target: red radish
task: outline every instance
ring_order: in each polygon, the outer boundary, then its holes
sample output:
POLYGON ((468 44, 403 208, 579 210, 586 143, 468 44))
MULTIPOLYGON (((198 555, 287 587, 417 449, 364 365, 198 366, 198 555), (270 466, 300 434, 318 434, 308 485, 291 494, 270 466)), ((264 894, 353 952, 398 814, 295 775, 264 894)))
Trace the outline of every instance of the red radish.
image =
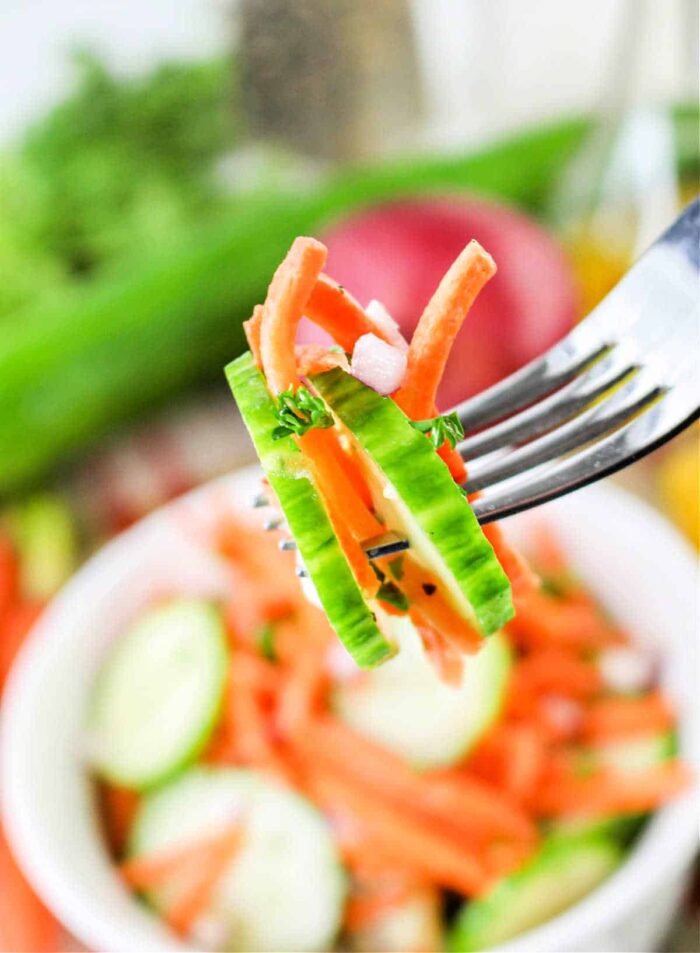
POLYGON ((361 336, 357 341, 353 350, 351 371, 354 376, 383 396, 393 393, 401 386, 406 372, 407 362, 407 354, 388 344, 372 333, 361 336))
MULTIPOLYGON (((409 340, 420 314, 448 267, 471 238, 477 239, 497 261, 499 272, 480 296, 457 340, 438 396, 443 409, 497 381, 541 353, 570 329, 577 309, 572 274, 561 250, 541 227, 518 212, 487 201, 453 196, 410 200, 376 206, 342 221, 321 237, 330 249, 326 269, 360 301, 379 299, 399 324, 404 336, 409 340)), ((324 340, 314 326, 305 321, 299 335, 302 341, 324 340)))

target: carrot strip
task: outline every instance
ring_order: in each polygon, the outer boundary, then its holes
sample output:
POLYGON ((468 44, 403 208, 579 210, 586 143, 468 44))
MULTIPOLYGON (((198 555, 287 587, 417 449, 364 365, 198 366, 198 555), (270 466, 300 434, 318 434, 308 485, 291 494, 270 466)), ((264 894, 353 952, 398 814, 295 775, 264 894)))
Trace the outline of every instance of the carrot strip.
POLYGON ((211 843, 210 848, 197 865, 195 878, 189 889, 165 911, 165 919, 173 930, 183 936, 189 935, 197 918, 202 914, 210 902, 217 885, 241 844, 241 829, 229 831, 215 843, 211 843))
POLYGON ((118 868, 122 877, 128 885, 137 890, 153 889, 161 885, 175 874, 192 866, 198 866, 208 856, 219 851, 221 847, 229 848, 240 839, 240 828, 237 826, 232 829, 228 827, 223 831, 181 844, 175 847, 150 854, 146 854, 130 858, 120 863, 118 868))
POLYGON ((450 603, 439 580, 426 570, 408 554, 404 559, 401 579, 396 582, 409 601, 411 618, 418 627, 430 626, 451 642, 463 653, 472 654, 484 645, 484 639, 469 622, 464 619, 450 603))
POLYGON ((452 476, 456 483, 463 484, 467 478, 467 471, 466 466, 458 450, 454 448, 446 441, 437 451, 439 456, 441 457, 448 467, 452 476))
POLYGON ((43 610, 43 604, 38 602, 25 602, 12 605, 6 609, 2 621, 2 630, 0 634, 0 690, 1 690, 9 674, 12 665, 24 642, 26 637, 43 610))
POLYGON ((494 835, 529 840, 536 839, 536 830, 525 814, 500 793, 462 774, 417 774, 400 758, 370 741, 331 717, 323 717, 308 725, 305 733, 296 742, 297 747, 312 768, 318 763, 371 790, 377 796, 391 801, 395 806, 418 812, 472 840, 494 835))
POLYGON ((11 853, 3 832, 0 827, 0 949, 14 953, 53 953, 61 948, 62 929, 58 922, 33 892, 11 853))
POLYGON ((279 695, 275 723, 278 731, 283 738, 293 738, 306 729, 313 712, 318 706, 322 689, 328 679, 324 668, 325 654, 308 650, 299 652, 295 664, 284 683, 279 695))
POLYGON ((513 593, 513 597, 517 604, 531 595, 539 589, 539 580, 523 556, 507 542, 499 524, 491 523, 483 527, 484 534, 491 544, 498 560, 511 583, 513 593))
POLYGON ((508 624, 507 629, 517 645, 527 648, 557 646, 580 650, 591 650, 626 642, 625 637, 619 630, 605 620, 597 608, 592 603, 569 602, 551 597, 536 591, 519 605, 515 618, 508 624))
POLYGON ((538 650, 520 660, 512 676, 511 697, 514 701, 521 695, 550 693, 578 698, 587 698, 601 691, 603 684, 600 672, 595 663, 581 658, 567 650, 555 647, 538 650))
POLYGON ((317 374, 339 367, 347 370, 349 366, 347 359, 344 354, 332 351, 322 345, 314 344, 295 345, 295 352, 298 376, 305 378, 317 374))
POLYGON ((482 863, 447 836, 435 832, 425 824, 412 819, 409 823, 391 807, 336 778, 331 774, 319 769, 314 771, 308 781, 314 798, 323 805, 339 805, 358 817, 373 839, 384 857, 401 865, 405 865, 443 886, 469 896, 484 892, 490 884, 482 863))
POLYGON ((225 696, 223 717, 227 732, 238 760, 247 764, 264 765, 270 761, 272 750, 263 714, 253 689, 244 673, 237 670, 235 656, 228 676, 229 680, 225 696))
POLYGON ((13 602, 19 598, 19 567, 16 553, 13 545, 7 537, 0 535, 0 620, 5 611, 13 602))
POLYGON ((393 882, 383 883, 379 881, 372 890, 365 889, 351 896, 346 907, 344 923, 348 930, 355 931, 368 927, 387 913, 399 906, 407 900, 415 890, 416 884, 405 878, 401 878, 393 882))
POLYGON ((545 761, 544 737, 536 725, 526 724, 503 724, 494 729, 480 745, 469 760, 469 769, 507 793, 517 802, 523 802, 532 794, 542 772, 545 761))
POLYGON ((556 772, 551 781, 545 780, 539 785, 531 801, 531 808, 539 815, 581 814, 600 815, 643 812, 654 810, 686 789, 692 781, 692 771, 681 761, 668 761, 647 770, 624 774, 606 770, 586 777, 568 776, 556 772))
POLYGON ((428 418, 434 406, 437 391, 453 342, 473 302, 481 289, 496 272, 496 267, 492 259, 476 241, 470 241, 447 272, 424 311, 415 330, 409 347, 407 372, 402 386, 394 397, 399 406, 414 420, 428 418))
POLYGON ((139 797, 137 793, 129 789, 109 784, 105 784, 100 787, 100 806, 108 841, 110 846, 116 855, 121 855, 126 845, 139 802, 139 797))
POLYGON ((290 389, 295 390, 300 384, 296 366, 295 347, 296 329, 326 260, 327 250, 321 243, 311 238, 298 237, 293 243, 287 255, 276 271, 268 290, 262 321, 260 344, 263 370, 270 390, 274 395, 290 389))
POLYGON ((329 333, 340 347, 347 353, 351 353, 358 338, 367 333, 372 333, 391 344, 384 331, 369 318, 359 303, 343 288, 336 282, 325 274, 321 274, 318 278, 304 309, 305 316, 329 333))
POLYGON ((583 735, 589 742, 602 742, 646 735, 670 729, 674 723, 674 714, 668 702, 657 690, 641 697, 609 697, 593 702, 584 715, 583 735))
POLYGON ((329 430, 312 429, 299 438, 299 444, 312 463, 317 483, 327 504, 332 501, 342 508, 342 521, 358 542, 384 533, 385 528, 370 511, 355 487, 333 446, 337 441, 337 436, 329 430))
POLYGON ((254 359, 255 363, 258 368, 262 367, 261 346, 261 334, 264 309, 263 305, 255 305, 251 318, 243 322, 243 327, 249 347, 254 359))
POLYGON ((419 612, 414 612, 414 623, 417 628, 427 656, 441 681, 448 685, 457 686, 461 683, 464 670, 464 655, 447 639, 436 629, 424 621, 420 621, 422 617, 419 612))

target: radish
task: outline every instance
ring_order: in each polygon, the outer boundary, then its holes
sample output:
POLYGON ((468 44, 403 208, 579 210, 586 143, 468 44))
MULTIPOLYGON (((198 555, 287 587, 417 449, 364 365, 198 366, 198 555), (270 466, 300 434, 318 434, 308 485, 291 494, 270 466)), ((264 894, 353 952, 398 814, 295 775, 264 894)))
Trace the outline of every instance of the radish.
MULTIPOLYGON (((498 274, 483 292, 458 337, 438 396, 443 409, 499 380, 548 348, 571 328, 576 312, 576 299, 571 269, 553 239, 536 223, 517 212, 490 202, 456 196, 410 200, 380 205, 347 218, 330 229, 323 237, 329 251, 327 270, 359 300, 379 299, 409 340, 423 308, 451 262, 471 238, 476 238, 493 255, 499 268, 498 274)), ((299 332, 301 341, 323 340, 320 331, 306 321, 299 332)))
POLYGON ((402 384, 406 371, 407 353, 387 343, 372 333, 361 335, 357 341, 353 350, 351 372, 359 380, 383 396, 394 393, 402 384))

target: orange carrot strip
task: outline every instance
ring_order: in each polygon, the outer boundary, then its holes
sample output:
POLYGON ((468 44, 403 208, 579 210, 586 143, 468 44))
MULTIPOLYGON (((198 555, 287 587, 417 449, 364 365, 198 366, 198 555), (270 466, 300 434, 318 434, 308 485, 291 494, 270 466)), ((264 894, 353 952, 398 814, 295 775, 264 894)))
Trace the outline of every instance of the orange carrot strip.
POLYGON ((402 759, 370 741, 334 719, 326 716, 308 725, 306 732, 297 741, 298 748, 306 757, 311 766, 319 762, 350 777, 379 796, 389 799, 395 804, 419 812, 462 833, 466 837, 506 836, 527 839, 536 839, 536 830, 528 817, 505 796, 478 781, 454 773, 436 774, 419 774, 409 767, 402 759))
POLYGON ((262 711, 253 689, 244 673, 237 671, 236 660, 234 656, 225 697, 223 716, 229 736, 238 759, 244 763, 259 765, 267 763, 270 759, 272 752, 271 745, 262 711))
POLYGON ((372 333, 391 344, 382 330, 370 320, 361 306, 346 290, 325 274, 321 274, 315 284, 304 309, 305 315, 312 321, 327 331, 345 352, 351 353, 358 338, 367 333, 372 333))
POLYGON ((424 311, 415 330, 409 347, 407 372, 403 384, 394 398, 407 415, 415 420, 429 417, 434 406, 437 391, 453 342, 472 304, 479 292, 496 271, 493 260, 476 241, 470 241, 447 272, 424 311))
POLYGON ((692 780, 692 771, 681 761, 669 761, 646 770, 625 774, 605 770, 589 776, 563 776, 558 771, 550 783, 545 779, 538 787, 530 803, 535 812, 544 816, 564 814, 582 814, 601 815, 652 811, 679 794, 688 787, 692 780))
POLYGON ((348 370, 348 362, 345 355, 330 350, 322 345, 314 344, 295 345, 295 352, 297 368, 297 372, 300 377, 307 377, 325 372, 338 367, 348 370))
POLYGON ((300 650, 291 671, 286 679, 279 695, 275 723, 278 731, 283 738, 293 738, 306 729, 312 713, 318 706, 322 689, 328 679, 325 670, 325 652, 307 650, 300 650))
POLYGON ((523 600, 539 589, 539 580, 523 556, 507 542, 499 524, 491 523, 483 527, 484 534, 491 544, 498 560, 511 583, 514 599, 518 604, 523 600))
POLYGON ((13 663, 24 642, 26 637, 43 610, 43 604, 38 602, 22 602, 10 606, 6 609, 1 623, 0 636, 0 691, 8 676, 13 663))
POLYGON ((262 365, 261 350, 261 333, 264 308, 262 305, 255 305, 252 317, 242 323, 248 344, 256 365, 259 369, 262 365))
POLYGON ((210 902, 219 881, 225 872, 241 842, 241 829, 230 830, 216 842, 211 844, 206 854, 202 856, 196 868, 196 873, 192 885, 165 912, 165 919, 173 930, 182 936, 189 935, 197 918, 202 914, 210 902))
POLYGON ((121 855, 126 845, 132 826, 135 814, 139 804, 139 796, 135 791, 110 784, 105 784, 100 787, 100 807, 109 844, 116 855, 121 855))
POLYGON ((469 768, 507 793, 517 802, 525 801, 532 793, 541 775, 545 761, 544 736, 535 724, 500 724, 489 734, 469 760, 469 768))
POLYGON ((456 483, 463 484, 467 478, 467 470, 464 462, 458 450, 454 448, 446 441, 437 451, 439 456, 441 457, 448 467, 452 476, 456 483))
POLYGON ((19 598, 19 567, 16 553, 13 545, 7 537, 0 536, 0 620, 8 607, 19 598))
POLYGON ((448 685, 457 686, 461 683, 464 670, 464 655, 447 639, 436 629, 423 620, 420 612, 414 612, 413 621, 417 628, 427 656, 441 681, 448 685))
POLYGON ((602 698, 592 703, 584 714, 583 736, 590 742, 602 742, 646 735, 670 729, 674 723, 674 714, 667 700, 656 690, 642 697, 625 697, 619 696, 602 698))
POLYGON ((401 579, 396 582, 409 601, 411 618, 417 626, 428 625, 437 631, 456 646, 461 652, 471 654, 481 648, 484 643, 483 638, 474 627, 459 614, 449 601, 439 580, 426 570, 411 556, 405 555, 401 579))
POLYGON ((508 625, 508 631, 518 645, 528 648, 557 646, 580 650, 595 649, 614 644, 624 643, 626 639, 622 633, 608 622, 604 618, 595 606, 589 603, 572 603, 551 597, 537 591, 520 603, 515 617, 508 625))
POLYGON ((587 698, 601 691, 603 686, 601 674, 595 663, 581 658, 567 650, 556 647, 537 650, 520 660, 516 667, 511 685, 511 696, 515 699, 521 692, 538 694, 551 693, 579 698, 587 698))
POLYGON ((264 307, 261 331, 261 349, 262 365, 270 391, 275 395, 290 389, 296 390, 300 383, 296 368, 295 341, 298 324, 326 260, 327 250, 321 243, 311 238, 300 237, 295 239, 286 257, 277 269, 269 287, 264 307))
POLYGON ((347 930, 354 931, 368 927, 387 913, 404 903, 414 891, 416 885, 411 880, 404 877, 393 882, 383 883, 379 881, 373 890, 366 889, 351 896, 346 907, 344 922, 347 930))
POLYGON ((219 851, 222 847, 229 848, 240 839, 240 828, 236 826, 198 839, 184 843, 172 848, 154 853, 132 857, 119 864, 119 872, 126 883, 134 889, 143 890, 156 888, 176 873, 192 866, 198 866, 204 858, 219 851))
POLYGON ((58 922, 33 892, 11 853, 1 828, 0 829, 0 950, 9 951, 13 953, 53 953, 61 948, 62 929, 58 922))
POLYGON ((352 480, 347 473, 331 444, 337 443, 337 436, 329 430, 312 429, 299 438, 299 444, 312 463, 317 483, 327 503, 330 500, 336 503, 342 513, 343 522, 358 542, 384 533, 385 528, 370 511, 364 501, 356 490, 352 480))
POLYGON ((371 794, 366 794, 330 773, 317 767, 308 780, 314 797, 323 805, 339 805, 357 816, 377 844, 382 854, 389 859, 408 866, 441 885, 468 896, 483 893, 490 885, 489 878, 480 859, 466 850, 452 838, 434 830, 429 825, 412 817, 409 822, 406 817, 371 794))

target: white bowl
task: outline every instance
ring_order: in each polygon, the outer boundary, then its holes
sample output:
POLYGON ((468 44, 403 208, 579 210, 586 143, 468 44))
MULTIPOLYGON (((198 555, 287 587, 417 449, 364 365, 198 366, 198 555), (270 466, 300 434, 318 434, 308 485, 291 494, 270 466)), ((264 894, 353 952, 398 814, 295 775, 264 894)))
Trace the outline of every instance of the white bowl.
MULTIPOLYGON (((158 921, 130 897, 113 870, 98 829, 91 787, 81 757, 83 715, 92 679, 106 646, 149 598, 164 591, 217 592, 229 582, 205 545, 222 511, 229 510, 255 522, 259 515, 248 508, 258 473, 250 468, 207 486, 156 512, 109 544, 79 572, 42 617, 21 656, 9 684, 4 708, 1 765, 4 822, 11 844, 36 889, 72 933, 95 950, 158 951, 183 949, 158 921)), ((598 485, 546 506, 546 514, 577 570, 607 607, 640 641, 657 646, 663 660, 663 683, 680 714, 680 744, 683 757, 697 765, 698 745, 697 693, 698 593, 695 557, 674 530, 645 504, 610 485, 598 485)), ((651 951, 667 930, 679 902, 696 845, 697 799, 693 791, 658 812, 622 867, 586 899, 554 919, 503 946, 507 951, 651 951)), ((520 537, 541 517, 543 510, 511 520, 507 525, 520 537)))

